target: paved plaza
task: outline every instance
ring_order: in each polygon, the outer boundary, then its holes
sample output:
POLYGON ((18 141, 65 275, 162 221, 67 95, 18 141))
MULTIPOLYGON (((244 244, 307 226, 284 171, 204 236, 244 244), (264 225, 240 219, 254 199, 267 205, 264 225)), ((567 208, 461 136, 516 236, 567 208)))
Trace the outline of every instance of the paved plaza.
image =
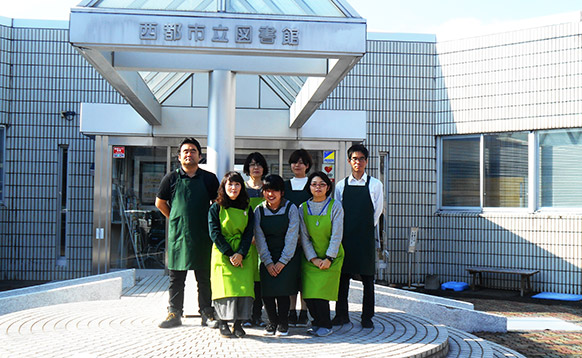
MULTIPOLYGON (((200 317, 190 316, 183 319, 183 326, 172 329, 158 329, 157 324, 166 316, 167 294, 167 276, 143 276, 135 287, 126 290, 120 300, 80 302, 48 306, 16 312, 0 316, 0 357, 232 357, 465 357, 525 357, 506 347, 524 349, 524 336, 528 332, 490 333, 472 335, 452 328, 432 323, 427 320, 383 307, 381 297, 378 301, 374 329, 364 329, 359 324, 359 311, 361 299, 361 286, 357 283, 353 284, 350 297, 351 323, 334 328, 335 333, 328 337, 314 337, 307 334, 305 328, 290 328, 290 335, 285 337, 263 336, 263 329, 249 328, 245 339, 221 338, 215 329, 200 326, 200 317)), ((549 349, 541 350, 539 344, 533 346, 550 357, 577 357, 575 350, 562 347, 555 353, 549 349)), ((493 300, 474 300, 477 309, 486 310, 496 306, 501 311, 510 309, 511 305, 486 306, 493 300)), ((556 332, 537 332, 551 339, 557 341, 556 332)), ((578 331, 570 334, 582 335, 578 331)))

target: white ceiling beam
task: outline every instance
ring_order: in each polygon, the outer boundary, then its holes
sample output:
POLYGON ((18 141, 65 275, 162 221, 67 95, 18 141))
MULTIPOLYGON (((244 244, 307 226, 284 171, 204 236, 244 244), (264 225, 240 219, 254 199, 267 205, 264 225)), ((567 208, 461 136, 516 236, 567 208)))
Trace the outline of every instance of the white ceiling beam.
POLYGON ((330 70, 327 76, 323 78, 312 77, 308 78, 289 110, 290 118, 290 128, 301 128, 314 112, 318 109, 321 104, 336 87, 339 83, 355 65, 362 56, 355 57, 351 56, 349 57, 344 57, 338 60, 330 60, 329 66, 330 70))
POLYGON ((216 69, 227 69, 238 73, 249 74, 325 77, 328 72, 327 59, 254 56, 233 55, 227 56, 203 54, 169 53, 145 53, 120 51, 113 54, 113 67, 118 70, 127 71, 177 72, 207 72, 216 69))
POLYGON ((126 100, 150 125, 161 125, 161 106, 142 78, 137 72, 121 71, 116 70, 112 64, 113 55, 109 52, 103 52, 81 47, 76 48, 87 60, 126 100))

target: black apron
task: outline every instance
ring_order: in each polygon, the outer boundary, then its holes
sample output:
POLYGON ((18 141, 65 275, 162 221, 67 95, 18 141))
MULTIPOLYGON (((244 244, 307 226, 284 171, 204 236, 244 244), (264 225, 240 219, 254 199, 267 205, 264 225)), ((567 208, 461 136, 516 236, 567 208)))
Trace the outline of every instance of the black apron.
MULTIPOLYGON (((264 264, 260 263, 261 294, 265 297, 288 296, 297 294, 299 287, 300 265, 300 257, 297 249, 294 256, 286 265, 278 276, 274 277, 269 274, 264 264)), ((259 206, 261 216, 260 225, 266 239, 267 246, 273 261, 273 265, 277 263, 281 255, 285 245, 285 237, 289 224, 289 213, 292 203, 288 204, 283 215, 277 215, 265 216, 264 206, 259 206)))
POLYGON ((374 226, 374 208, 369 189, 370 176, 369 175, 365 186, 352 186, 348 185, 348 178, 345 179, 345 184, 342 199, 342 203, 344 211, 344 227, 342 243, 345 251, 345 257, 342 269, 342 273, 350 274, 375 275, 375 249, 374 226))
POLYGON ((291 182, 292 181, 288 180, 284 182, 284 198, 288 200, 294 204, 298 207, 304 202, 313 197, 310 191, 309 184, 308 181, 305 186, 302 190, 293 190, 292 187, 291 182))

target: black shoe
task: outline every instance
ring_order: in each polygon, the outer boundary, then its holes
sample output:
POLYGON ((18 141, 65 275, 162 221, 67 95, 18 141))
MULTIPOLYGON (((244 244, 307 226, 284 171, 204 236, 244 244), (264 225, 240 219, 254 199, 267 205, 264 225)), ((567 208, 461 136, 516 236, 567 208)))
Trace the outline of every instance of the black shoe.
POLYGON ((171 328, 176 327, 182 325, 181 318, 179 314, 172 312, 170 312, 164 321, 163 321, 159 324, 159 328, 171 328))
POLYGON ((219 332, 222 337, 226 338, 230 338, 234 335, 233 334, 230 329, 227 322, 225 321, 220 321, 219 324, 219 332))
POLYGON ((246 334, 246 333, 242 327, 242 321, 235 321, 235 323, 233 329, 233 333, 237 338, 241 338, 245 336, 246 334))
POLYGON ((298 317, 296 325, 298 327, 306 327, 308 323, 308 315, 306 310, 301 310, 298 317))
POLYGON ((253 320, 253 325, 257 327, 264 327, 268 325, 260 318, 258 318, 253 320))
POLYGON ((275 334, 277 329, 277 325, 272 323, 268 323, 266 326, 265 330, 264 335, 273 335, 275 334))
POLYGON ((350 321, 348 317, 340 316, 336 315, 332 320, 331 322, 333 326, 337 326, 349 323, 350 321))
POLYGON ((374 324, 372 320, 370 319, 362 319, 361 322, 362 327, 365 328, 373 328, 374 326, 374 324))
POLYGON ((253 321, 251 320, 247 320, 243 322, 242 326, 248 328, 252 328, 253 326, 253 321))
POLYGON ((208 307, 206 308, 205 308, 200 312, 202 320, 201 321, 201 325, 204 326, 208 326, 208 321, 214 321, 215 319, 214 307, 208 307))
POLYGON ((277 326, 277 330, 276 335, 279 336, 287 336, 288 334, 288 324, 282 323, 281 323, 277 326))
POLYGON ((289 313, 288 318, 288 322, 289 326, 295 327, 297 323, 298 319, 296 310, 290 310, 289 313))

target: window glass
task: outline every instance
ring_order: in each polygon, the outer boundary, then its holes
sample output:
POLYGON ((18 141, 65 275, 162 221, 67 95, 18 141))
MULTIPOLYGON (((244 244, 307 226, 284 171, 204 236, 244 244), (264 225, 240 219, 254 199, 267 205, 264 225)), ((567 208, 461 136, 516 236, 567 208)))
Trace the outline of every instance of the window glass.
POLYGON ((5 159, 4 155, 5 151, 5 128, 4 126, 0 126, 0 203, 4 201, 4 188, 5 166, 5 159))
POLYGON ((528 207, 528 132, 518 132, 514 133, 485 135, 484 168, 485 177, 484 202, 484 207, 528 207))
POLYGON ((442 139, 442 151, 443 155, 442 162, 442 205, 456 207, 462 206, 473 207, 480 207, 480 137, 472 137, 471 138, 447 139, 442 139))
POLYGON ((539 165, 540 179, 539 198, 541 207, 582 207, 582 129, 569 129, 567 130, 541 131, 539 135, 539 165))

